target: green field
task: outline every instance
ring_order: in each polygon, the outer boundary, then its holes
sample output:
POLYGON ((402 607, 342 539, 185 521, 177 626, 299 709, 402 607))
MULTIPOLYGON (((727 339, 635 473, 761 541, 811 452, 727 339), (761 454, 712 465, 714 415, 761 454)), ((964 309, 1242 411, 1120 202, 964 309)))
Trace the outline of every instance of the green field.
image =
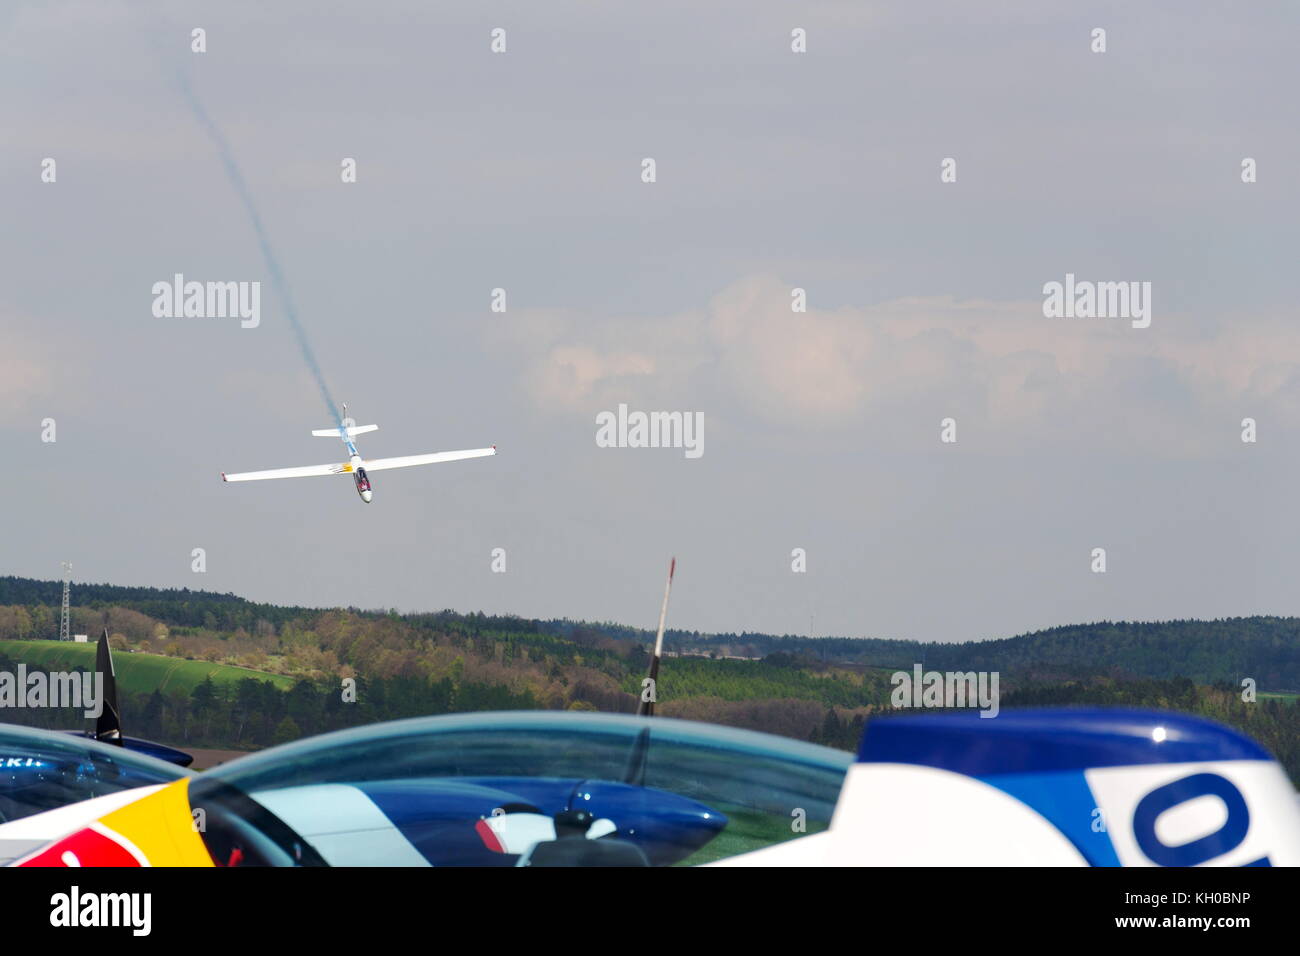
MULTIPOLYGON (((675 865, 680 866, 699 865, 767 847, 801 836, 792 830, 789 818, 746 807, 722 804, 717 807, 728 816, 728 826, 706 845, 675 865)), ((814 822, 809 829, 809 833, 819 832, 826 829, 826 824, 814 822)))
MULTIPOLYGON (((115 651, 113 655, 114 667, 119 689, 126 692, 180 691, 188 694, 208 677, 218 684, 235 684, 246 678, 272 682, 281 689, 287 689, 295 683, 292 678, 235 666, 143 653, 115 651)), ((56 641, 34 641, 0 640, 0 655, 46 670, 94 669, 97 644, 91 643, 82 644, 56 641)))

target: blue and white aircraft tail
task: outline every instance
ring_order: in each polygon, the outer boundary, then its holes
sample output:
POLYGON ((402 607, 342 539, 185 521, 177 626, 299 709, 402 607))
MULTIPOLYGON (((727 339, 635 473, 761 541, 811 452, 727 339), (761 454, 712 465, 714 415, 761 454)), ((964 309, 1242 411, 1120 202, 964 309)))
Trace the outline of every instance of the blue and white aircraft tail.
POLYGON ((93 732, 79 731, 67 731, 71 734, 118 746, 184 767, 190 766, 194 759, 191 754, 151 741, 122 735, 120 711, 117 694, 115 674, 107 627, 105 627, 97 646, 95 670, 100 675, 102 691, 102 710, 93 732))
POLYGON ((1182 714, 1136 710, 1056 709, 1005 711, 990 720, 968 712, 880 718, 869 723, 827 831, 726 860, 714 865, 1042 866, 1300 866, 1300 801, 1281 765, 1254 740, 1214 722, 1182 714))

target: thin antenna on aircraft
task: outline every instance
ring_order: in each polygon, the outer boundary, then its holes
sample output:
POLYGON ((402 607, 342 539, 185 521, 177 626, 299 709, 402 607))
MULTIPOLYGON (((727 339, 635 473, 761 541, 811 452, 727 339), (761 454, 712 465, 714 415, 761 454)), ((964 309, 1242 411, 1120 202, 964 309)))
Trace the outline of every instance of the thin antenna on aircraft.
POLYGON ((637 712, 638 716, 653 716, 657 686, 659 665, 661 660, 667 608, 675 569, 675 556, 670 561, 670 568, 666 584, 658 625, 657 635, 648 675, 650 699, 646 701, 644 692, 637 712))
MULTIPOLYGON (((671 560, 662 604, 656 639, 648 674, 648 686, 643 687, 641 699, 638 705, 637 716, 652 717, 658 692, 657 682, 662 650, 667 608, 675 569, 675 556, 671 560)), ((624 777, 624 783, 645 786, 650 730, 648 724, 640 732, 635 740, 624 777)))

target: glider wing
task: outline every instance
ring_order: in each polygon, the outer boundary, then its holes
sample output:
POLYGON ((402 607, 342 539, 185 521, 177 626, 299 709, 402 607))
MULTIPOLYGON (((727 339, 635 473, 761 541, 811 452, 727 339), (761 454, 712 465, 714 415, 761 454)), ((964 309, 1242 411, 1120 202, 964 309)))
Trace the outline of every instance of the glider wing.
POLYGON ((341 464, 328 464, 242 473, 230 474, 222 474, 223 480, 229 482, 330 475, 348 473, 352 472, 351 465, 347 463, 341 464))
POLYGON ((496 447, 437 453, 422 455, 369 460, 365 462, 365 467, 368 472, 390 469, 492 456, 496 454, 496 447))

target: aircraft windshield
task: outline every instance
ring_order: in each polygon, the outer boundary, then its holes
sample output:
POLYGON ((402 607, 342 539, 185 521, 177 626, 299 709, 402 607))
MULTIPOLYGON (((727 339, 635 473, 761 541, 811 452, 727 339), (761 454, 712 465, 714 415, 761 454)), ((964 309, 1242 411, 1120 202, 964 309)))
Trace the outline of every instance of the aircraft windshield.
POLYGON ((677 720, 596 714, 518 712, 423 718, 341 732, 277 748, 208 771, 191 788, 196 805, 203 803, 203 787, 233 787, 273 813, 332 865, 659 865, 704 863, 823 830, 828 825, 851 754, 768 735, 677 720))
POLYGON ((77 735, 0 725, 0 823, 5 823, 70 804, 132 788, 168 782, 191 774, 179 767, 114 746, 102 744, 77 735))

